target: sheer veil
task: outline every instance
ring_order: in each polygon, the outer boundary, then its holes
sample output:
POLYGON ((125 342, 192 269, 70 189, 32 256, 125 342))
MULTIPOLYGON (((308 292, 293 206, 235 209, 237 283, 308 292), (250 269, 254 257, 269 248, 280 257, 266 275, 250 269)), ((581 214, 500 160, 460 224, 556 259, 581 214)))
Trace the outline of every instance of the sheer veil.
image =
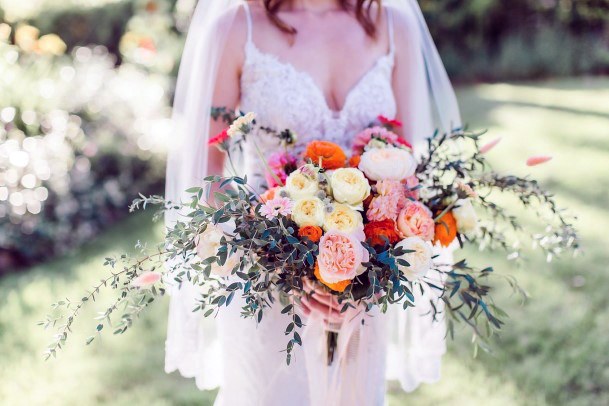
MULTIPOLYGON (((179 71, 173 113, 173 132, 168 155, 166 189, 166 198, 172 202, 187 201, 186 189, 200 185, 207 174, 207 147, 210 113, 216 73, 228 30, 243 0, 200 0, 193 15, 179 71)), ((418 62, 420 69, 413 70, 409 98, 425 102, 414 103, 415 111, 409 111, 410 118, 400 117, 403 121, 415 119, 415 142, 419 143, 437 128, 443 132, 462 126, 455 94, 416 0, 389 0, 387 4, 406 17, 411 38, 418 40, 411 59, 418 62), (415 118, 434 116, 433 121, 415 118)), ((184 377, 194 377, 199 389, 210 389, 221 385, 221 359, 213 320, 205 321, 200 313, 193 313, 197 292, 194 286, 184 283, 169 290, 171 295, 166 346, 165 370, 169 373, 178 370, 184 377)), ((389 315, 394 319, 391 323, 388 370, 388 377, 399 380, 405 390, 412 391, 422 382, 432 382, 439 378, 440 359, 444 349, 443 323, 431 323, 430 317, 418 317, 428 311, 423 305, 415 314, 399 310, 389 315), (435 344, 429 341, 437 340, 436 351, 428 351, 435 344)), ((179 218, 179 213, 168 213, 165 218, 166 227, 171 227, 179 218)))

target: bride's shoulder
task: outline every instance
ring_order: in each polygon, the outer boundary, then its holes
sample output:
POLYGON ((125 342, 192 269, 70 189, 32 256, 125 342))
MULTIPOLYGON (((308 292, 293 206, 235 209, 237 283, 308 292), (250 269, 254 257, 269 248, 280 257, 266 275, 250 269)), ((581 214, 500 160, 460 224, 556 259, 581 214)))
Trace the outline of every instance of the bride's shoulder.
POLYGON ((415 39, 419 34, 417 27, 418 22, 416 17, 411 9, 407 7, 400 7, 393 5, 384 5, 383 7, 387 9, 391 15, 393 22, 393 28, 395 35, 395 40, 398 46, 405 41, 409 42, 415 39))
POLYGON ((245 44, 247 39, 248 21, 246 6, 241 2, 226 10, 215 19, 213 26, 212 31, 216 33, 218 38, 225 37, 225 43, 224 48, 229 50, 234 49, 234 50, 241 49, 245 44))

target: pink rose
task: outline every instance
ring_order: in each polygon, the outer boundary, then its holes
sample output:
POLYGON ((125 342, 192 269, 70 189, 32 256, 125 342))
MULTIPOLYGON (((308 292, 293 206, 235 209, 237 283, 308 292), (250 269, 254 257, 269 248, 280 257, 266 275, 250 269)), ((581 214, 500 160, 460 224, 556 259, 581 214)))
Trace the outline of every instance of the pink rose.
POLYGON ((279 186, 285 185, 285 182, 289 173, 296 169, 297 163, 297 159, 289 153, 283 152, 278 152, 270 155, 268 159, 267 163, 272 172, 266 171, 265 174, 265 179, 268 185, 269 189, 279 186), (281 184, 278 183, 276 178, 280 179, 281 184))
POLYGON ((408 201, 405 208, 400 212, 397 221, 397 225, 398 231, 402 238, 417 236, 426 241, 431 241, 434 236, 434 228, 435 226, 431 211, 425 206, 422 203, 414 201, 408 201))
POLYGON ((386 141, 392 144, 396 143, 398 139, 398 135, 390 131, 383 127, 372 127, 365 130, 357 134, 354 138, 352 149, 354 155, 361 155, 364 151, 365 146, 371 141, 373 135, 386 141))
POLYGON ((161 274, 158 272, 146 271, 141 274, 135 278, 132 282, 132 286, 142 288, 146 288, 151 286, 158 282, 161 278, 161 274))
POLYGON ((335 231, 330 231, 323 235, 319 243, 319 255, 317 259, 321 278, 328 283, 336 283, 342 281, 354 279, 357 275, 361 274, 364 270, 361 264, 369 260, 369 256, 368 252, 361 244, 360 236, 350 235, 335 231))

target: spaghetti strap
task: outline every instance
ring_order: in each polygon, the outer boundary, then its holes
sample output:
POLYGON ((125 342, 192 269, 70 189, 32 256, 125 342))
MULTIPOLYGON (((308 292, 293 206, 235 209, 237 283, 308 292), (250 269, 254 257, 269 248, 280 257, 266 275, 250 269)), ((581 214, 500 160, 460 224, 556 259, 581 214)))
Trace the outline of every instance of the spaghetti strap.
POLYGON ((247 43, 250 44, 252 43, 252 21, 251 14, 248 2, 247 1, 243 1, 243 5, 246 17, 247 27, 247 43))
POLYGON ((387 18, 387 23, 389 39, 389 52, 392 56, 394 53, 395 48, 394 37, 393 16, 390 8, 386 6, 387 18))

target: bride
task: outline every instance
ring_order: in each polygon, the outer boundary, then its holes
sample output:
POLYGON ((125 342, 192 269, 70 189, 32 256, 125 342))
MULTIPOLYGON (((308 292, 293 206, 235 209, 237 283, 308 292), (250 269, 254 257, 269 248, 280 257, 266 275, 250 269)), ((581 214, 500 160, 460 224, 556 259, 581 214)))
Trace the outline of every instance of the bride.
MULTIPOLYGON (((255 112, 258 123, 280 129, 290 128, 298 134, 297 150, 315 139, 331 140, 349 151, 352 136, 381 115, 403 122, 400 135, 420 149, 423 138, 461 125, 453 91, 415 0, 398 0, 386 5, 377 0, 201 0, 195 11, 181 65, 174 108, 175 137, 168 157, 167 198, 174 201, 185 197, 183 190, 201 183, 206 174, 221 174, 224 169, 224 155, 207 145, 208 137, 221 131, 225 123, 209 119, 212 105, 255 112)), ((303 347, 295 351, 291 365, 285 363, 283 327, 287 324, 277 305, 266 313, 261 323, 239 317, 239 306, 224 307, 216 319, 204 322, 192 310, 198 293, 192 285, 183 284, 172 291, 166 347, 166 370, 195 378, 199 389, 220 388, 216 405, 383 405, 386 379, 398 379, 403 389, 411 392, 421 383, 439 380, 441 357, 445 350, 443 321, 432 319, 429 291, 419 295, 416 308, 373 314, 362 323, 341 319, 336 304, 321 291, 302 304, 301 313, 306 316, 303 347), (342 324, 335 362, 328 366, 326 361, 324 325, 338 319, 342 324)), ((253 146, 245 144, 238 167, 255 186, 261 186, 261 164, 253 146)), ((255 141, 267 155, 280 147, 260 133, 255 141)), ((169 225, 177 220, 172 214, 165 219, 169 225)))

